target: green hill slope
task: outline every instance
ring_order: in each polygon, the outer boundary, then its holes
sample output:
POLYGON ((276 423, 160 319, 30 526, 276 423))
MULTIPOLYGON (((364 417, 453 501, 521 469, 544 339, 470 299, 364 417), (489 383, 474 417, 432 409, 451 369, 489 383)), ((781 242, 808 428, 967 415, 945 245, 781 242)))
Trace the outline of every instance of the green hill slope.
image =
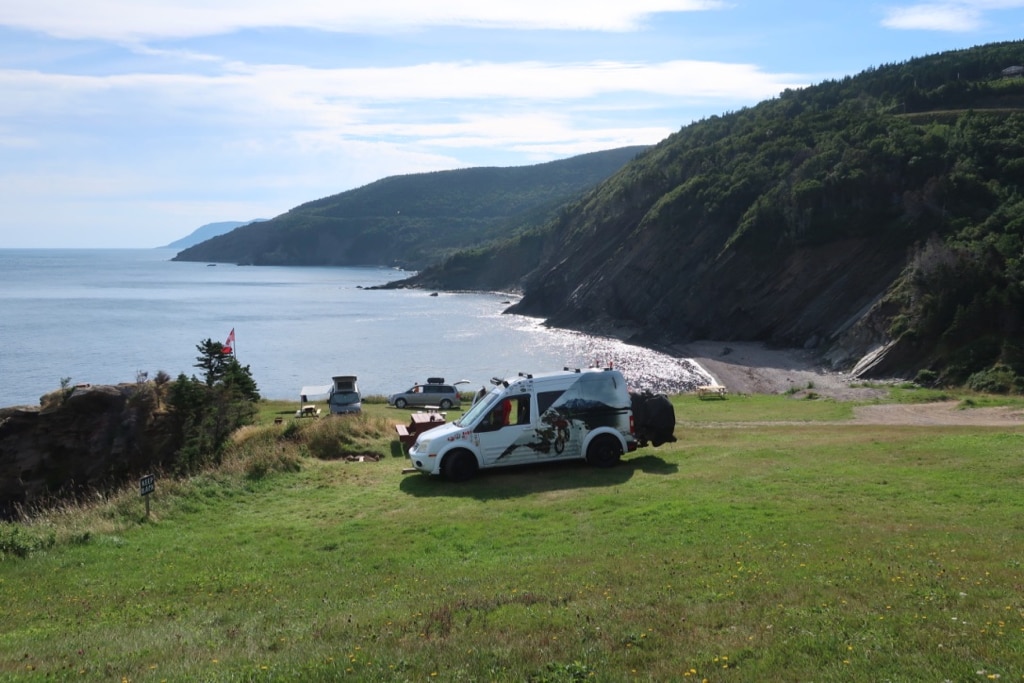
POLYGON ((645 148, 625 147, 532 166, 504 168, 477 168, 389 177, 360 188, 307 203, 269 221, 249 225, 182 251, 174 260, 230 262, 261 265, 394 265, 416 269, 437 261, 453 251, 509 236, 524 226, 542 221, 553 209, 610 176, 645 148))
POLYGON ((1024 373, 1024 345, 1022 341, 1024 222, 1021 188, 1024 172, 1024 78, 1004 76, 1003 69, 1024 63, 1024 42, 1011 42, 924 57, 796 91, 747 109, 691 124, 650 150, 542 227, 510 240, 499 248, 462 253, 408 283, 434 287, 522 287, 524 295, 514 311, 547 318, 555 326, 618 330, 648 344, 696 339, 753 340, 818 349, 832 364, 870 375, 913 375, 923 369, 951 381, 964 381, 976 372, 1003 365, 1011 369, 974 377, 980 383, 1024 373))

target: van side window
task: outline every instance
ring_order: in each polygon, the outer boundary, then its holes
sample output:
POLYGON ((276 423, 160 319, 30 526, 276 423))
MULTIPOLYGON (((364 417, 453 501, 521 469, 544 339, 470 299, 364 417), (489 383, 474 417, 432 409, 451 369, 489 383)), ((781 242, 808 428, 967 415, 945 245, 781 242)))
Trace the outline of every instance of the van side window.
POLYGON ((494 431, 506 426, 531 424, 530 411, 530 394, 505 397, 492 409, 488 416, 478 427, 478 431, 494 431))
POLYGON ((547 411, 564 392, 563 390, 556 390, 558 391, 538 392, 537 396, 538 408, 538 412, 541 416, 547 411))
POLYGON ((514 422, 510 422, 513 424, 523 425, 530 424, 531 420, 530 413, 530 396, 527 394, 518 396, 513 399, 514 422))

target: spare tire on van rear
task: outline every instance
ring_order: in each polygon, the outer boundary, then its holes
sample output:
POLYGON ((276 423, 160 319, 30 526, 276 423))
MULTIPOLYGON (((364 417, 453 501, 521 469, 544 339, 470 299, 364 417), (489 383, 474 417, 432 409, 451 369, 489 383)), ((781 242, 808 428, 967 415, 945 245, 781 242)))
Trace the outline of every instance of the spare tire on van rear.
POLYGON ((665 394, 654 394, 648 390, 641 393, 630 392, 632 410, 634 417, 635 435, 641 448, 649 442, 656 447, 668 442, 675 442, 674 430, 676 420, 673 406, 665 394))

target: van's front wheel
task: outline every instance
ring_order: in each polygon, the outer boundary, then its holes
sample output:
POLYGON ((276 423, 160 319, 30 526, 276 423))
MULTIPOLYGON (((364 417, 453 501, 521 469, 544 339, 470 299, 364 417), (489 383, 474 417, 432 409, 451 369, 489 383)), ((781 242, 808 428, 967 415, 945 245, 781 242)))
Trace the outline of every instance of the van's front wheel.
POLYGON ((473 454, 465 450, 459 450, 448 454, 444 459, 442 466, 442 474, 447 480, 456 482, 465 481, 472 478, 477 472, 478 468, 478 464, 473 454))
POLYGON ((623 451, 621 445, 617 439, 610 435, 603 435, 594 439, 589 446, 587 450, 586 459, 589 464, 596 467, 607 468, 615 466, 620 460, 623 451))

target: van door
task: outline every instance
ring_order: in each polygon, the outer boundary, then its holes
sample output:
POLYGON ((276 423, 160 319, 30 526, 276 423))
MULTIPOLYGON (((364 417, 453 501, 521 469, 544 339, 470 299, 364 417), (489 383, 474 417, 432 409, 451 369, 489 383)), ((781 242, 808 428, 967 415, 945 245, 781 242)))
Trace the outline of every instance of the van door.
POLYGON ((580 449, 582 441, 581 428, 555 407, 565 393, 565 388, 552 390, 542 391, 537 392, 538 411, 538 433, 541 437, 542 447, 539 451, 540 457, 548 459, 580 457, 580 449))
POLYGON ((535 427, 533 423, 534 410, 531 404, 531 395, 526 393, 503 397, 480 422, 475 429, 484 466, 499 466, 532 462, 537 459, 535 427))

